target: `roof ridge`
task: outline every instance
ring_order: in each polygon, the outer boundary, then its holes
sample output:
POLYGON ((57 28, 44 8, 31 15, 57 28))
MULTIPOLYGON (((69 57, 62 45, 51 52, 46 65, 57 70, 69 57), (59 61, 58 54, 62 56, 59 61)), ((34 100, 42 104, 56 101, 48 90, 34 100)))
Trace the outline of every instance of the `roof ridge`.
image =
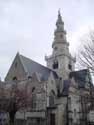
POLYGON ((84 71, 88 71, 88 69, 80 69, 82 70, 77 70, 71 72, 79 72, 84 71))

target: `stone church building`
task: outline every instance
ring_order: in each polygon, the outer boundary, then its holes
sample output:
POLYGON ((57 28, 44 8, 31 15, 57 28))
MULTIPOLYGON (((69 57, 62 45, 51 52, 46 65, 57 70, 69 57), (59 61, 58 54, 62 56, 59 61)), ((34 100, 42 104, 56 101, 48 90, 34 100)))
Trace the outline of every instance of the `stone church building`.
POLYGON ((31 110, 30 111, 26 111, 25 114, 21 111, 17 112, 16 117, 17 121, 17 125, 22 125, 22 124, 25 119, 25 124, 28 125, 87 125, 87 122, 89 122, 88 112, 88 106, 90 101, 88 101, 91 93, 91 89, 92 83, 89 71, 88 69, 78 70, 80 71, 75 71, 75 65, 76 59, 70 54, 69 49, 69 44, 66 37, 66 32, 64 28, 64 23, 61 16, 60 11, 58 13, 58 17, 56 23, 56 28, 54 32, 54 39, 52 43, 52 53, 50 56, 46 56, 45 59, 47 63, 47 67, 44 66, 18 53, 17 54, 5 78, 5 82, 7 82, 15 80, 20 81, 18 82, 23 81, 27 80, 27 81, 31 82, 32 86, 32 98, 33 98, 31 110))

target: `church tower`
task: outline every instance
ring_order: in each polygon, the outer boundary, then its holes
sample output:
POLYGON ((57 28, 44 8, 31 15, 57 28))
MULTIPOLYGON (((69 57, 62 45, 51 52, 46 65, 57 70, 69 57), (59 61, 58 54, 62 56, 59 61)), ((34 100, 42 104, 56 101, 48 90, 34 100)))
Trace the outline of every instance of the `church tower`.
POLYGON ((74 66, 75 60, 71 55, 69 52, 69 43, 67 41, 66 36, 66 32, 64 28, 64 23, 61 16, 60 11, 59 9, 58 13, 58 17, 56 23, 56 30, 54 32, 54 40, 52 44, 52 48, 53 50, 52 55, 48 57, 47 55, 45 58, 45 59, 47 62, 47 67, 55 71, 56 71, 59 76, 60 77, 64 79, 67 79, 69 75, 69 72, 74 70, 74 66))

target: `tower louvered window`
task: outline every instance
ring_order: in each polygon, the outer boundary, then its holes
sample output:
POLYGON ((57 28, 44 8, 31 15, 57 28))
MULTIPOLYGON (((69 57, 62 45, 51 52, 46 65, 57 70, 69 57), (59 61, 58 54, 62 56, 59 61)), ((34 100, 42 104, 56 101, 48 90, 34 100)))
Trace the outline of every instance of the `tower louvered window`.
POLYGON ((53 65, 53 69, 58 69, 58 61, 54 61, 53 65))
POLYGON ((72 65, 70 64, 69 63, 68 67, 71 71, 72 69, 72 65))

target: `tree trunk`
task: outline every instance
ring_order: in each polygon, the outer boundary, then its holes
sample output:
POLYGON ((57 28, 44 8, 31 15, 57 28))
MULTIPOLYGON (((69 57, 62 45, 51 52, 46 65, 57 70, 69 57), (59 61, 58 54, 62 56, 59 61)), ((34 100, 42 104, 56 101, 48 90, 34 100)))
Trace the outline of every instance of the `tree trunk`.
POLYGON ((9 123, 10 125, 14 125, 15 116, 16 112, 12 111, 13 112, 9 112, 9 123))

